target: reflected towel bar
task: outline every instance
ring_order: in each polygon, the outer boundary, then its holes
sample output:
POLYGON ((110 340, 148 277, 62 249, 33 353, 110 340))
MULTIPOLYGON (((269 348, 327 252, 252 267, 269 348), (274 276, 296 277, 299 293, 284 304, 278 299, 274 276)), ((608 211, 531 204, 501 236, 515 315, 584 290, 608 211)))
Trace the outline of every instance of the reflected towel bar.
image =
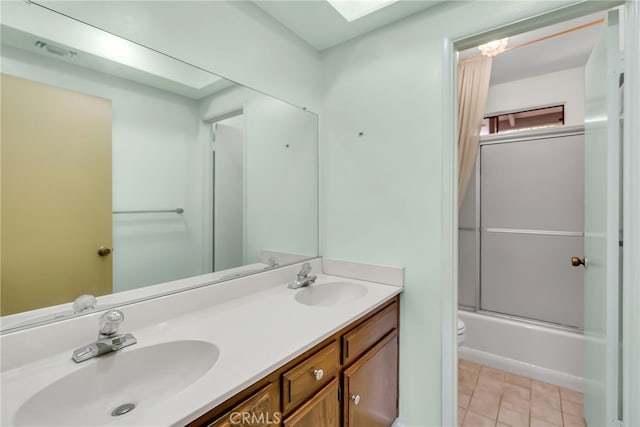
POLYGON ((111 213, 116 214, 133 214, 154 213, 172 213, 181 214, 185 211, 184 210, 183 208, 175 208, 177 209, 167 210, 142 210, 120 211, 114 211, 111 213))

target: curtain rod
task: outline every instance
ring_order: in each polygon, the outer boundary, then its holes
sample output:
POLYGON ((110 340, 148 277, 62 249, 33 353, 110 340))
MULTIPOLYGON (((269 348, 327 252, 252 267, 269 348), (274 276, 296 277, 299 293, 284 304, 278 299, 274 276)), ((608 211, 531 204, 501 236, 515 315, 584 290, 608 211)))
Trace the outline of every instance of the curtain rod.
POLYGON ((606 19, 602 18, 597 20, 565 30, 530 41, 522 43, 518 45, 505 49, 502 53, 537 43, 546 40, 553 38, 590 27, 604 23, 606 19))

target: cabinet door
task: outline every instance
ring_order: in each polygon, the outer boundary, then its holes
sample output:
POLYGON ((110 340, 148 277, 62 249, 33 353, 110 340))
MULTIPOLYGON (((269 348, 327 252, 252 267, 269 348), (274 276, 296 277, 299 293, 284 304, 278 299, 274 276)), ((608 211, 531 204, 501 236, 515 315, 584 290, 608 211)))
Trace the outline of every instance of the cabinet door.
POLYGON ((272 427, 275 425, 280 425, 281 419, 281 415, 279 411, 280 402, 279 395, 279 383, 273 383, 258 392, 248 399, 234 408, 229 412, 212 423, 208 424, 209 427, 229 427, 233 426, 254 427, 272 427))
POLYGON ((398 345, 397 332, 393 332, 358 360, 344 372, 344 385, 345 389, 344 408, 344 427, 390 427, 397 416, 398 376, 398 345))
POLYGON ((330 384, 316 394, 314 397, 301 407, 284 421, 284 427, 340 427, 340 408, 338 398, 338 379, 334 379, 330 384))

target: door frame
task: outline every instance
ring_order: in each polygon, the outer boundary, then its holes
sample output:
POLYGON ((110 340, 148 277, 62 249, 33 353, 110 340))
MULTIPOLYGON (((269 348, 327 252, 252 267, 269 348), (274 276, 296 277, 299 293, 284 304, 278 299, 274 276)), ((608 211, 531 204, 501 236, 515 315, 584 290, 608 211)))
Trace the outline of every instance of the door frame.
MULTIPOLYGON (((442 44, 442 122, 441 231, 441 249, 443 266, 441 295, 442 317, 442 369, 441 388, 442 402, 441 415, 442 425, 458 425, 457 414, 457 361, 458 247, 458 221, 457 108, 457 52, 487 42, 625 4, 625 34, 624 41, 625 61, 624 65, 625 77, 624 94, 640 93, 640 42, 637 35, 640 30, 640 4, 632 0, 607 3, 586 1, 553 10, 515 22, 510 21, 474 34, 468 34, 458 37, 445 37, 442 44)), ((640 425, 640 407, 632 403, 640 401, 640 366, 631 362, 640 359, 640 340, 636 337, 640 327, 640 313, 632 307, 640 307, 640 263, 631 261, 640 259, 640 143, 640 123, 625 119, 623 131, 624 141, 633 141, 637 144, 623 144, 623 239, 624 243, 623 262, 623 343, 623 376, 625 380, 622 392, 624 425, 640 425)), ((636 97, 624 96, 624 117, 640 117, 640 100, 636 97)))

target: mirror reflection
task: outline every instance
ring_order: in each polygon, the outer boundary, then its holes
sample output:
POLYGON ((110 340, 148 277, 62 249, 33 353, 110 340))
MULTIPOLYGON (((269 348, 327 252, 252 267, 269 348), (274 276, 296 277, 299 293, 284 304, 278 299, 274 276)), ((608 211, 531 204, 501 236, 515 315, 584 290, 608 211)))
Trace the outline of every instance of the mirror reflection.
MULTIPOLYGON (((3 328, 11 327, 10 318, 28 319, 23 312, 61 304, 72 314, 71 302, 82 294, 102 296, 214 272, 220 274, 205 276, 209 281, 230 279, 317 255, 317 117, 311 113, 38 6, 18 3, 3 6, 2 29, 2 133, 1 137, 2 175, 1 283, 3 328)), ((30 319, 42 320, 38 309, 30 319)))

